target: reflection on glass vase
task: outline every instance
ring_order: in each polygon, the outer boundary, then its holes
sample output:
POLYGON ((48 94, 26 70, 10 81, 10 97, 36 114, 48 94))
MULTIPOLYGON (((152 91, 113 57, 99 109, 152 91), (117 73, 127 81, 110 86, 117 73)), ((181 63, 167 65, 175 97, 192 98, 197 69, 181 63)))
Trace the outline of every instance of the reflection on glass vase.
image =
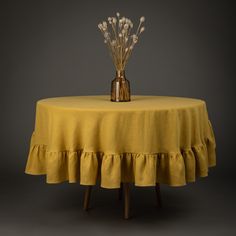
POLYGON ((126 79, 125 75, 125 71, 123 70, 120 70, 116 71, 116 78, 112 81, 111 88, 111 101, 114 102, 127 102, 131 100, 130 97, 130 84, 128 80, 126 79))

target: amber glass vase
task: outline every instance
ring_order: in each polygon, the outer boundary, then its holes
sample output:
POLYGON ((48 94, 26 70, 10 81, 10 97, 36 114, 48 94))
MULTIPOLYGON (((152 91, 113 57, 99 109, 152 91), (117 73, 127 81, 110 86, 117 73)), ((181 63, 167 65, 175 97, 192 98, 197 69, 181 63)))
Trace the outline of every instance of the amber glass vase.
POLYGON ((119 71, 120 70, 116 71, 116 76, 114 80, 112 80, 111 89, 111 101, 114 102, 127 102, 131 100, 130 97, 130 84, 128 80, 127 80, 125 76, 125 70, 119 71))

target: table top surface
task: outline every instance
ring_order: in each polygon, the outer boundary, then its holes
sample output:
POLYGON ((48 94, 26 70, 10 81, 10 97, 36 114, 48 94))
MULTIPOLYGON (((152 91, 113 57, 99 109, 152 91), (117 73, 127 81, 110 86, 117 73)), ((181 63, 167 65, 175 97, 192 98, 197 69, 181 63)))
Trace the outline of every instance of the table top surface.
POLYGON ((38 101, 38 104, 45 106, 69 109, 88 110, 147 110, 151 109, 160 110, 166 110, 184 108, 188 108, 205 105, 205 103, 203 100, 190 98, 181 97, 159 96, 151 96, 137 95, 133 95, 130 102, 110 102, 110 96, 106 95, 98 95, 96 96, 77 96, 61 97, 49 98, 43 99, 38 101))

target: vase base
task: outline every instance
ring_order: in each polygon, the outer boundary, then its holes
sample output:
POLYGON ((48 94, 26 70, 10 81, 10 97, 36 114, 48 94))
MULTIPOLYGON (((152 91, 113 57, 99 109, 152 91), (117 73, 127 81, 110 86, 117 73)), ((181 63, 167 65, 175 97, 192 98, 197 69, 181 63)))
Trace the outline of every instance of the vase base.
POLYGON ((114 100, 112 99, 109 101, 114 102, 130 102, 131 100, 132 99, 126 100, 114 100))

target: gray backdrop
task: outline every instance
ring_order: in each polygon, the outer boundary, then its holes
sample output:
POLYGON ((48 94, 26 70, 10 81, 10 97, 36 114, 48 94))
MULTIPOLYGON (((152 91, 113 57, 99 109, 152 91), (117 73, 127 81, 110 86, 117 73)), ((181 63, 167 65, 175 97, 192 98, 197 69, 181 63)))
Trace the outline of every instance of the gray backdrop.
MULTIPOLYGON (((178 96, 199 98, 206 101, 210 119, 214 128, 217 144, 217 167, 210 169, 210 176, 199 183, 193 184, 183 189, 176 203, 175 189, 164 187, 164 197, 175 205, 168 205, 156 219, 156 213, 145 211, 146 207, 145 203, 137 225, 133 222, 133 226, 143 227, 137 231, 127 226, 122 234, 129 233, 150 232, 145 227, 147 223, 141 215, 151 215, 151 232, 171 234, 171 229, 168 226, 171 220, 172 225, 185 225, 186 218, 177 223, 174 213, 177 205, 180 212, 183 207, 187 211, 190 227, 182 230, 175 228, 175 235, 188 232, 193 221, 202 217, 182 205, 188 195, 194 198, 188 205, 200 198, 190 194, 195 191, 198 197, 210 186, 214 186, 212 192, 206 194, 204 210, 212 203, 212 195, 222 194, 213 208, 221 207, 222 211, 213 212, 210 218, 217 225, 215 235, 226 230, 235 231, 235 225, 226 216, 230 216, 230 209, 235 205, 223 197, 233 195, 230 185, 233 180, 235 168, 235 99, 235 68, 235 9, 233 1, 183 0, 110 1, 102 0, 81 0, 15 1, 7 0, 0 3, 1 42, 0 46, 1 96, 0 104, 1 136, 0 188, 2 208, 2 226, 0 222, 0 232, 11 235, 22 233, 26 234, 55 233, 64 235, 62 230, 56 231, 55 222, 51 223, 51 211, 47 200, 61 194, 62 189, 64 194, 52 208, 62 214, 67 209, 78 208, 65 217, 82 215, 73 226, 76 234, 80 219, 84 224, 92 219, 83 215, 80 203, 75 200, 83 197, 79 185, 64 184, 55 186, 46 185, 43 177, 26 176, 24 172, 31 134, 34 128, 35 110, 36 101, 45 97, 102 94, 109 94, 111 81, 115 73, 108 51, 104 44, 103 39, 97 27, 98 23, 109 16, 113 16, 117 11, 130 18, 137 24, 140 16, 144 15, 146 19, 145 25, 146 29, 135 49, 127 65, 126 74, 131 83, 132 94, 161 95, 178 96), (47 223, 36 224, 40 218, 37 211, 47 219, 47 223), (29 225, 37 226, 39 231, 32 231, 29 225), (162 229, 153 226, 165 222, 162 229), (63 206, 64 200, 74 203, 63 206), (228 188, 220 189, 228 183, 228 188), (224 212, 226 219, 221 221, 224 212), (36 216, 31 211, 33 206, 36 216), (222 202, 229 204, 227 208, 222 202), (166 226, 170 231, 165 231, 166 226)), ((94 209, 92 221, 95 227, 98 220, 103 227, 103 221, 115 221, 120 215, 107 209, 113 208, 112 201, 107 195, 97 191, 101 211, 94 209), (103 211, 107 201, 111 201, 103 215, 103 211)), ((150 196, 135 188, 133 191, 138 195, 140 200, 153 196, 150 189, 150 196)), ((207 231, 201 230, 195 233, 211 233, 211 223, 207 231)), ((109 232, 101 228, 96 233, 104 234, 109 232)), ((64 217, 57 220, 63 222, 64 217)), ((84 233, 92 229, 88 227, 84 233)), ((67 227, 71 225, 66 221, 67 227)))

